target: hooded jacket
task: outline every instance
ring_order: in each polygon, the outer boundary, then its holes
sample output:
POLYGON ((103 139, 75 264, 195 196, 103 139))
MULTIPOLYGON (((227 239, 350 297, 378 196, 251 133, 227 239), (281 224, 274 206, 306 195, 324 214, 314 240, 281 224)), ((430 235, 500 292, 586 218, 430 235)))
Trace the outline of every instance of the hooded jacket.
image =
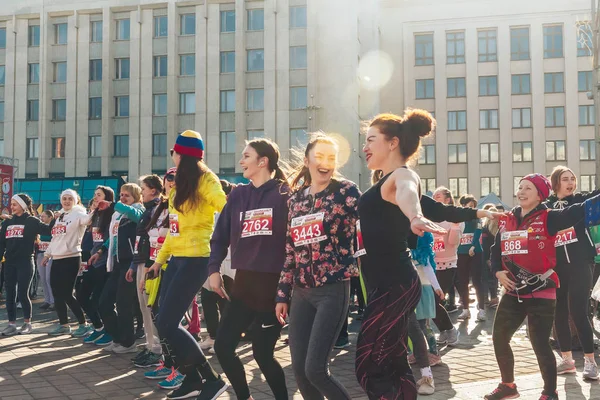
POLYGON ((34 251, 34 245, 38 234, 50 235, 50 227, 28 213, 25 213, 20 216, 13 215, 11 219, 4 220, 0 229, 0 257, 4 256, 6 263, 26 262, 32 259, 34 251))
POLYGON ((133 204, 130 208, 119 202, 115 204, 115 211, 112 217, 110 229, 109 256, 107 262, 107 271, 110 272, 115 268, 114 261, 121 264, 127 264, 127 269, 134 256, 135 239, 137 223, 144 211, 143 205, 138 203, 133 204), (125 214, 127 209, 129 216, 125 214))
POLYGON ((52 237, 51 241, 45 253, 45 257, 55 259, 60 259, 81 256, 81 245, 83 236, 90 218, 83 206, 75 205, 71 210, 64 212, 56 219, 51 231, 52 237))

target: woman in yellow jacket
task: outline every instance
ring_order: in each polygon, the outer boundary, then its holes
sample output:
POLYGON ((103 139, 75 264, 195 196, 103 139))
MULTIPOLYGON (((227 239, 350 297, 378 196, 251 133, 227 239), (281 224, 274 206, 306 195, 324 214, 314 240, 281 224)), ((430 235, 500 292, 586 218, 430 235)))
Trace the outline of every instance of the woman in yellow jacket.
POLYGON ((171 152, 172 159, 177 169, 174 188, 169 195, 169 232, 155 261, 148 271, 149 276, 158 275, 160 267, 168 261, 169 265, 162 278, 158 317, 156 323, 160 337, 170 343, 174 357, 181 373, 186 376, 181 387, 166 395, 170 399, 196 398, 200 400, 214 400, 229 387, 212 368, 202 352, 198 343, 180 323, 186 311, 208 276, 208 259, 210 252, 210 240, 214 225, 214 214, 221 211, 225 204, 226 198, 218 178, 203 162, 204 146, 200 133, 188 130, 179 135, 171 152))

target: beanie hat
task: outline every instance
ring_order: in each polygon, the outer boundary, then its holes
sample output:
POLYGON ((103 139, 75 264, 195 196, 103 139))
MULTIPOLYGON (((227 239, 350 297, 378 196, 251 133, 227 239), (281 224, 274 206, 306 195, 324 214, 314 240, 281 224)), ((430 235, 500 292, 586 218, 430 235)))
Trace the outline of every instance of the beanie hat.
POLYGON ((545 201, 548 197, 550 193, 551 189, 551 184, 547 177, 543 175, 538 173, 533 173, 535 174, 530 174, 522 178, 521 181, 526 180, 532 182, 535 186, 541 199, 541 201, 545 201))
POLYGON ((173 148, 174 151, 180 154, 202 159, 204 152, 204 144, 201 135, 197 132, 190 130, 186 130, 177 137, 176 142, 173 148))

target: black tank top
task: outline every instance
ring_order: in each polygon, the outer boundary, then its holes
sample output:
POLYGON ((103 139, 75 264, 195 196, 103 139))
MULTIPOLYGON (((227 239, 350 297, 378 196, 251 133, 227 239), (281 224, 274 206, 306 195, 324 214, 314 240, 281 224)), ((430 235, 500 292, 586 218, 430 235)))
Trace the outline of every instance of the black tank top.
POLYGON ((358 210, 363 243, 366 253, 361 259, 361 268, 363 276, 369 288, 380 287, 387 287, 400 282, 408 282, 416 278, 416 273, 410 259, 407 240, 410 233, 410 222, 397 205, 384 200, 381 194, 381 187, 391 174, 391 172, 369 189, 360 198, 358 204, 358 210))

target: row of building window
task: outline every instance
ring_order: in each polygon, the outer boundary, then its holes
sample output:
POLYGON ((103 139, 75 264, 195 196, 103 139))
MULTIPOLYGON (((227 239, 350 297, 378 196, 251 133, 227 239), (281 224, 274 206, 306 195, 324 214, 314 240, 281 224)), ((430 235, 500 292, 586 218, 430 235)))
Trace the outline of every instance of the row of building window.
MULTIPOLYGON (((563 58, 563 25, 543 25, 543 58, 563 58)), ((477 32, 478 62, 494 62, 498 60, 497 29, 482 29, 477 32)), ((511 60, 530 60, 530 27, 511 27, 510 32, 510 42, 511 60)), ((454 31, 446 33, 446 64, 465 64, 465 31, 454 31)), ((415 64, 418 66, 434 64, 434 33, 415 33, 415 64)), ((588 22, 580 22, 576 24, 577 36, 577 57, 592 56, 592 42, 591 27, 588 22)))
MULTIPOLYGON (((544 93, 548 94, 553 93, 565 93, 564 72, 555 72, 553 73, 544 73, 544 93)), ((511 76, 511 95, 524 95, 531 94, 531 81, 530 74, 515 74, 511 76)), ((447 78, 447 98, 467 97, 466 78, 462 77, 447 78)), ((415 86, 416 91, 415 95, 416 99, 435 99, 435 90, 434 79, 417 79, 415 86)), ((498 76, 479 76, 479 96, 498 96, 498 76)), ((593 87, 592 71, 578 71, 578 92, 586 92, 591 91, 593 87)))
MULTIPOLYGON (((252 9, 247 11, 247 31, 264 31, 264 9, 252 9)), ((290 7, 290 28, 306 28, 307 24, 306 7, 290 7)), ((196 35, 196 14, 180 14, 179 35, 196 35)), ((221 33, 235 32, 236 24, 235 11, 221 11, 220 20, 220 29, 221 33)), ((115 20, 115 40, 130 40, 131 23, 129 18, 115 20)), ((64 45, 68 43, 68 23, 63 23, 53 24, 53 44, 64 45)), ((168 37, 168 16, 155 16, 153 22, 155 38, 168 37)), ((99 43, 103 41, 103 21, 92 21, 90 28, 90 42, 99 43)), ((28 46, 35 47, 40 46, 40 25, 29 25, 28 30, 28 46)), ((6 48, 6 28, 0 28, 0 49, 6 48)))

